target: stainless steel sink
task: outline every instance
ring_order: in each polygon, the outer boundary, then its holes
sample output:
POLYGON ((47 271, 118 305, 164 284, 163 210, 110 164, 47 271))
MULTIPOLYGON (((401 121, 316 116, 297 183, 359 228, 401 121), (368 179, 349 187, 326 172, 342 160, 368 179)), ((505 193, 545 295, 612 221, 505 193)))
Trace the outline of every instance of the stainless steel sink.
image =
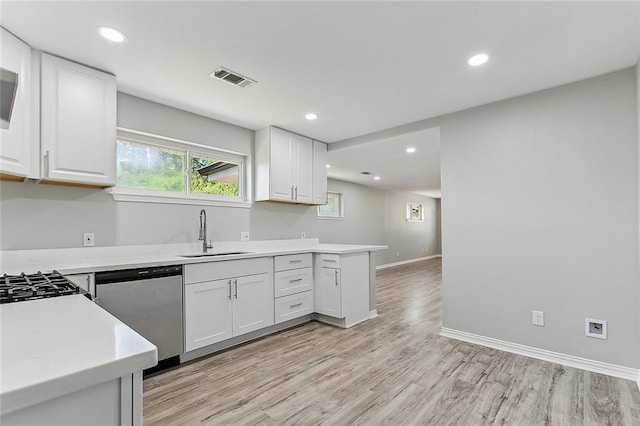
POLYGON ((227 252, 209 253, 189 254, 183 255, 179 255, 179 257, 190 258, 210 257, 219 256, 235 255, 252 253, 253 252, 239 251, 236 251, 232 252, 227 252))

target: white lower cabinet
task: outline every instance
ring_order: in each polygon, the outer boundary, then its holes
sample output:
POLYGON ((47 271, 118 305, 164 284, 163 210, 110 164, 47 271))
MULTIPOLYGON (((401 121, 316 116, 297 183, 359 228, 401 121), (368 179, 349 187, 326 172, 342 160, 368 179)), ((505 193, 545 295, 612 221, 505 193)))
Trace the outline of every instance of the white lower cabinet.
POLYGON ((307 291, 300 293, 286 296, 275 299, 275 323, 278 324, 302 316, 310 314, 314 312, 313 291, 307 291))
POLYGON ((371 282, 370 269, 370 260, 368 252, 360 252, 347 254, 327 253, 315 254, 315 295, 315 312, 320 314, 318 320, 347 328, 366 320, 370 318, 371 314, 369 307, 370 286, 371 282))
POLYGON ((224 340, 232 337, 232 323, 233 319, 232 306, 232 300, 229 296, 231 280, 217 280, 187 285, 185 287, 185 352, 224 340))
POLYGON ((274 324, 274 308, 272 303, 268 303, 273 299, 273 281, 266 272, 265 274, 242 277, 233 280, 234 291, 233 302, 233 336, 237 336, 269 326, 274 324))
POLYGON ((185 265, 185 298, 185 352, 196 349, 275 324, 274 323, 273 284, 273 263, 272 258, 253 259, 185 265))
POLYGON ((340 269, 328 268, 324 267, 320 268, 319 279, 316 286, 315 311, 318 313, 337 318, 342 318, 342 302, 340 276, 340 269))
POLYGON ((138 371, 79 391, 74 392, 4 415, 0 416, 0 422, 3 426, 34 425, 62 426, 73 425, 107 425, 142 426, 142 372, 138 371))
POLYGON ((302 253, 297 254, 277 256, 274 258, 275 270, 275 297, 274 301, 275 305, 275 323, 277 324, 306 315, 310 314, 314 312, 314 281, 312 263, 313 261, 311 253, 302 253))

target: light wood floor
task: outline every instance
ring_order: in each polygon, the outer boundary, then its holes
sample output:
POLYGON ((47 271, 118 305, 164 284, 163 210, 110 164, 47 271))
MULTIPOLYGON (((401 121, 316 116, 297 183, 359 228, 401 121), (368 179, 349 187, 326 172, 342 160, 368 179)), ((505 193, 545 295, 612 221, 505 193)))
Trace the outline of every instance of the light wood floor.
POLYGON ((231 425, 269 424, 332 425, 362 424, 367 425, 389 424, 470 425, 496 424, 527 425, 640 425, 640 394, 635 383, 502 352, 438 336, 441 323, 441 263, 439 258, 378 272, 378 317, 348 330, 344 330, 313 322, 177 368, 146 379, 144 383, 144 419, 146 425, 226 424, 231 425))

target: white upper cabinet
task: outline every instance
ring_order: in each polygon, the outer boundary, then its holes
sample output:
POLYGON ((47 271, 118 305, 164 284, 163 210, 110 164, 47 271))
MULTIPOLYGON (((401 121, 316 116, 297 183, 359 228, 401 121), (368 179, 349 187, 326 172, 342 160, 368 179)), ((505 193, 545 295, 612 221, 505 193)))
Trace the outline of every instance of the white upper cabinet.
MULTIPOLYGON (((314 140, 274 127, 270 127, 256 132, 256 174, 255 197, 256 201, 268 200, 306 204, 314 204, 314 188, 316 187, 314 169, 314 140)), ((324 186, 326 186, 326 173, 324 186)))
POLYGON ((306 137, 294 134, 293 139, 294 159, 293 163, 295 183, 294 184, 294 196, 296 202, 301 203, 311 204, 313 199, 313 141, 306 137))
POLYGON ((38 148, 37 133, 33 132, 32 126, 37 122, 32 116, 32 85, 31 48, 3 28, 0 28, 0 69, 2 84, 0 106, 1 111, 0 140, 0 173, 25 178, 37 178, 38 160, 37 162, 38 148))
POLYGON ((328 145, 325 143, 314 140, 313 143, 313 175, 314 173, 313 182, 314 185, 313 190, 313 204, 323 205, 327 203, 327 151, 328 145))
MULTIPOLYGON (((283 201, 294 201, 294 190, 293 143, 293 134, 277 128, 271 128, 270 135, 270 141, 264 142, 269 153, 268 163, 269 165, 266 169, 266 183, 268 184, 270 179, 270 194, 267 186, 266 196, 259 199, 267 199, 283 201)), ((258 187, 261 186, 264 176, 258 174, 258 187)))
POLYGON ((106 187, 116 185, 116 164, 115 160, 116 148, 116 81, 115 76, 50 55, 42 54, 41 67, 41 128, 42 180, 76 183, 106 187))

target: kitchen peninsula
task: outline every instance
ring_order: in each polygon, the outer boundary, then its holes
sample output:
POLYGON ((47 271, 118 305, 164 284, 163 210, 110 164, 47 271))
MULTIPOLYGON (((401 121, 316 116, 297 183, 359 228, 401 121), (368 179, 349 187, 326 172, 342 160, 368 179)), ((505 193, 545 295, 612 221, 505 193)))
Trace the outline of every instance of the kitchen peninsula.
MULTIPOLYGON (((218 242, 204 254, 200 243, 186 244, 7 251, 1 253, 2 273, 12 274, 57 271, 71 279, 83 277, 88 292, 99 299, 102 292, 94 279, 95 272, 176 265, 183 266, 184 350, 179 359, 183 362, 312 320, 348 328, 375 316, 375 252, 386 246, 322 244, 316 239, 243 242, 218 242), (210 314, 229 310, 229 322, 210 314), (218 301, 230 304, 220 309, 210 309, 218 301), (218 283, 222 283, 221 297, 216 299, 218 283)), ((118 410, 110 409, 110 416, 121 416, 123 424, 137 424, 141 416, 141 370, 154 366, 158 358, 155 346, 116 318, 81 294, 2 305, 2 377, 0 384, 3 424, 11 424, 15 418, 32 420, 40 417, 20 417, 46 414, 49 419, 62 412, 60 420, 69 420, 68 411, 84 412, 70 407, 80 403, 91 406, 86 400, 110 400, 118 410), (60 330, 58 324, 66 324, 71 326, 60 330), (120 408, 127 409, 125 417, 120 408), (11 332, 7 324, 14 324, 11 332)), ((101 408, 108 409, 109 404, 102 403, 101 408)))

